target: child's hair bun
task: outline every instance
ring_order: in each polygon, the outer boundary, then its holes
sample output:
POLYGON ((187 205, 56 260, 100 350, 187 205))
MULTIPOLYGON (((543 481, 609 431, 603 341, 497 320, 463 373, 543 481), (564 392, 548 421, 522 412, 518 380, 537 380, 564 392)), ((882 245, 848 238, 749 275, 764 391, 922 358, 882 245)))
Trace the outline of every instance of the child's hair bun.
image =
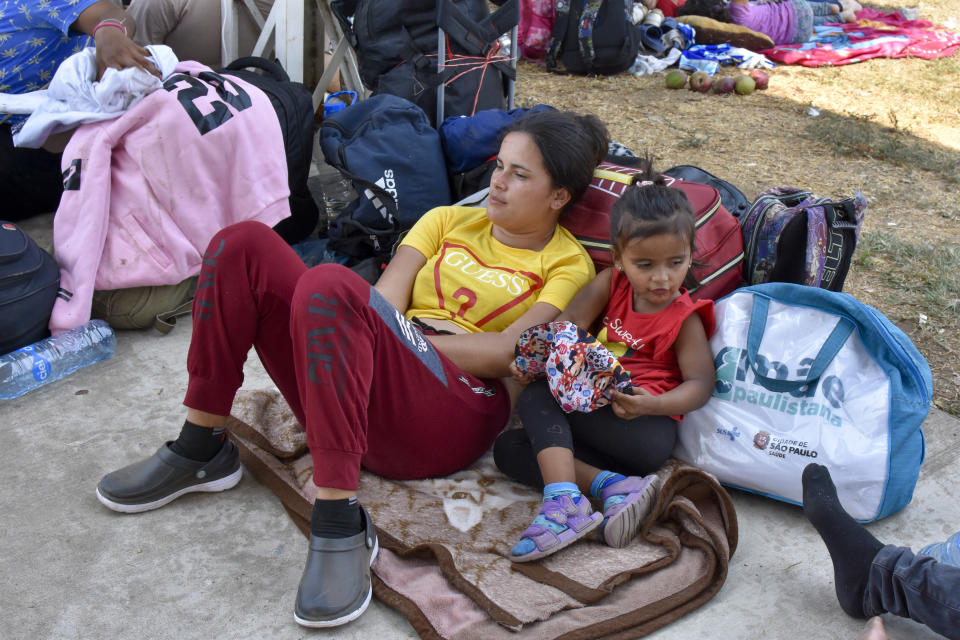
POLYGON ((654 185, 666 186, 666 182, 662 174, 654 169, 654 157, 647 151, 640 159, 637 165, 641 172, 633 176, 632 186, 637 188, 654 185))

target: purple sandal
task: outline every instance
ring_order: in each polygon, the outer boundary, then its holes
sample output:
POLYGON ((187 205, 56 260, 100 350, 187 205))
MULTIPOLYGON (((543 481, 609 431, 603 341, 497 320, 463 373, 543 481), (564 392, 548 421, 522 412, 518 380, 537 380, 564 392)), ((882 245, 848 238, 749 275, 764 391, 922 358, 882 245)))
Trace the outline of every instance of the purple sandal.
POLYGON ((543 501, 538 515, 522 535, 521 541, 511 550, 510 559, 515 562, 527 562, 547 556, 569 545, 585 536, 599 525, 603 519, 600 513, 594 512, 589 501, 584 495, 577 504, 569 494, 561 494, 556 499, 543 501), (531 546, 523 544, 526 539, 534 544, 530 550, 524 551, 523 548, 531 546))
POLYGON ((601 497, 606 504, 607 499, 619 495, 626 495, 623 500, 605 508, 602 529, 602 536, 607 545, 616 548, 623 548, 635 537, 642 523, 654 505, 658 486, 655 475, 649 475, 644 477, 630 476, 601 490, 601 497))

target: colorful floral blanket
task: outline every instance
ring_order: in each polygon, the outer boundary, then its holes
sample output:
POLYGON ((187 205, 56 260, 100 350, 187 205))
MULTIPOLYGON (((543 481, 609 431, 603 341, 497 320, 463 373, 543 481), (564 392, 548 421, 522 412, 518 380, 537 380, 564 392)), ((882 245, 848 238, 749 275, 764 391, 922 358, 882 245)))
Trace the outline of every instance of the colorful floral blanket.
POLYGON ((857 23, 828 24, 817 27, 811 40, 798 44, 780 45, 760 52, 775 62, 786 64, 796 64, 813 67, 831 65, 844 65, 880 57, 892 58, 913 57, 932 59, 953 56, 960 47, 960 33, 952 32, 924 20, 906 20, 898 12, 888 13, 870 8, 865 8, 857 13, 857 23))

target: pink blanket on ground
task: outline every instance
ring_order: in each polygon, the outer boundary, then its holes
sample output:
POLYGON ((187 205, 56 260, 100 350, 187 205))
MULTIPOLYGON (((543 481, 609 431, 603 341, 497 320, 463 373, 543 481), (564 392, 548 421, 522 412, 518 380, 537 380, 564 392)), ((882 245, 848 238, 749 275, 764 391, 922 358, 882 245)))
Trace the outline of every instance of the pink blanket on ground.
MULTIPOLYGON (((382 551, 373 566, 375 595, 402 612, 422 637, 464 640, 514 638, 518 631, 540 638, 577 637, 641 637, 704 604, 721 589, 737 539, 736 517, 730 497, 711 475, 672 460, 657 473, 661 487, 656 505, 635 541, 623 549, 612 549, 594 540, 585 540, 539 562, 517 565, 506 559, 510 546, 531 521, 539 505, 539 492, 509 481, 496 470, 489 454, 469 468, 445 478, 399 482, 362 472, 359 496, 377 526, 382 551)), ((277 392, 247 392, 239 394, 227 429, 240 448, 244 465, 278 495, 294 522, 306 533, 313 501, 312 464, 303 433, 277 392)))
POLYGON ((856 14, 858 19, 856 23, 831 24, 816 29, 814 36, 809 41, 798 44, 779 45, 761 52, 774 62, 807 66, 844 65, 879 57, 893 58, 914 57, 932 59, 953 56, 960 47, 960 33, 952 32, 923 20, 906 20, 898 12, 888 13, 870 8, 865 8, 856 14))

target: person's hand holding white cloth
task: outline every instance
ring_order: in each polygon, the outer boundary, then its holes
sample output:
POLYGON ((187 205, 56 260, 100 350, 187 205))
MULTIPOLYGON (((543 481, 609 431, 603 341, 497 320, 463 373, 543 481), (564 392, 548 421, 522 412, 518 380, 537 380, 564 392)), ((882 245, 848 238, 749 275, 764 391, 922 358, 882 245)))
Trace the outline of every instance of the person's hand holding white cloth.
POLYGON ((123 69, 107 68, 99 81, 96 80, 98 68, 95 48, 87 48, 66 59, 57 70, 47 90, 12 96, 3 96, 13 109, 20 103, 31 104, 34 108, 30 116, 13 138, 15 146, 39 148, 51 135, 72 129, 81 124, 101 121, 117 117, 147 95, 163 86, 162 80, 171 74, 179 61, 171 49, 164 45, 149 45, 150 59, 160 73, 160 78, 138 67, 130 67, 123 69), (36 94, 42 94, 43 100, 36 104, 36 94))

